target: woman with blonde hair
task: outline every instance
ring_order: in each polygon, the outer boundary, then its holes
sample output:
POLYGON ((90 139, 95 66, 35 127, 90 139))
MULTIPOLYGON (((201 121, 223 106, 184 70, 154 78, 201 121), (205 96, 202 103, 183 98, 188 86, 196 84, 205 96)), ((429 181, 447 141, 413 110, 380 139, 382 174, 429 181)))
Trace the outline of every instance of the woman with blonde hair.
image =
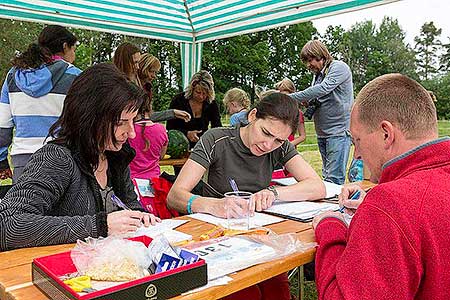
POLYGON ((234 126, 241 123, 246 125, 248 122, 247 118, 247 114, 250 104, 250 100, 248 94, 244 90, 237 88, 232 88, 225 93, 223 101, 225 106, 227 110, 230 115, 230 125, 234 126))
POLYGON ((175 96, 172 100, 169 108, 183 110, 191 114, 192 118, 188 123, 178 119, 167 121, 167 129, 174 129, 179 130, 184 133, 190 142, 191 149, 199 139, 202 134, 207 131, 210 124, 212 128, 222 126, 220 117, 219 108, 215 99, 214 82, 212 76, 206 71, 202 70, 193 75, 189 84, 185 91, 175 96))

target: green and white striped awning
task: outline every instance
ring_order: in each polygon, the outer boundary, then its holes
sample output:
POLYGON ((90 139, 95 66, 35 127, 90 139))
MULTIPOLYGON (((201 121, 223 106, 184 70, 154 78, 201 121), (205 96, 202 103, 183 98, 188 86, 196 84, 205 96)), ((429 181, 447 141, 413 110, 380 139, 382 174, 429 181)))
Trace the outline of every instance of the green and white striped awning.
POLYGON ((0 0, 0 18, 7 18, 61 25, 143 37, 181 42, 185 44, 182 48, 183 55, 188 58, 185 69, 190 75, 200 64, 195 60, 201 57, 201 43, 208 41, 244 34, 311 20, 322 17, 365 8, 399 0, 236 0, 101 0, 0 0))

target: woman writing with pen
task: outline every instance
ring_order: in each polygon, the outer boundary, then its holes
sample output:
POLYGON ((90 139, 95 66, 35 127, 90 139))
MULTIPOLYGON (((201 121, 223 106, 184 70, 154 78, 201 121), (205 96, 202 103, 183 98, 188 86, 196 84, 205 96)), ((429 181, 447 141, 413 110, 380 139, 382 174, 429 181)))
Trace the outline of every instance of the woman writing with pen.
POLYGON ((127 138, 135 136, 133 121, 145 96, 142 90, 130 82, 111 64, 98 64, 89 68, 76 79, 68 92, 61 117, 57 121, 50 129, 50 135, 54 139, 35 153, 26 166, 22 175, 0 203, 0 251, 18 248, 67 243, 74 243, 78 239, 128 233, 136 230, 143 223, 145 227, 158 221, 153 215, 144 212, 136 198, 130 176, 128 165, 134 156, 134 151, 126 144, 127 138))
MULTIPOLYGON (((190 157, 183 167, 168 196, 168 205, 181 212, 186 213, 202 212, 225 218, 226 214, 224 193, 231 191, 229 178, 233 178, 240 190, 252 192, 256 210, 260 211, 270 207, 275 200, 284 201, 306 200, 319 199, 325 197, 325 188, 320 178, 311 167, 303 159, 288 140, 288 136, 297 129, 298 121, 298 112, 297 103, 287 95, 280 93, 273 93, 263 98, 248 114, 249 125, 229 128, 214 128, 207 131, 200 139, 194 148, 190 157), (292 173, 298 183, 290 186, 282 187, 269 187, 274 166, 279 163, 284 165, 288 171, 292 173), (203 176, 203 192, 198 195, 191 193, 192 189, 199 183, 203 176)), ((229 296, 225 299, 290 299, 287 275, 283 274, 272 279, 229 296)))

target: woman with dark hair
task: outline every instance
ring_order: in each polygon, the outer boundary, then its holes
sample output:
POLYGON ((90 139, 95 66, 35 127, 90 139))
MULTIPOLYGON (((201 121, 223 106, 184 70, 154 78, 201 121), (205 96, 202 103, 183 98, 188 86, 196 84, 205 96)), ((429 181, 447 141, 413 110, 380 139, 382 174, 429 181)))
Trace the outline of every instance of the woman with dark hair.
POLYGON ((57 121, 50 130, 53 140, 33 154, 17 183, 9 191, 0 204, 0 251, 23 247, 30 247, 74 242, 78 239, 128 233, 136 230, 143 223, 145 227, 156 222, 155 216, 143 212, 134 192, 128 165, 134 156, 134 151, 127 145, 127 139, 135 136, 133 121, 145 96, 142 90, 130 82, 111 64, 98 64, 89 68, 76 79, 68 92, 61 117, 57 121))
POLYGON ((175 96, 172 100, 169 108, 174 109, 178 109, 186 111, 193 117, 189 122, 184 122, 178 119, 167 121, 167 129, 174 129, 179 130, 184 133, 190 142, 190 148, 194 147, 202 134, 207 131, 210 124, 212 128, 222 126, 219 110, 217 103, 215 100, 214 82, 212 76, 206 71, 202 70, 193 75, 189 84, 185 91, 175 96))
POLYGON ((76 44, 77 40, 75 36, 62 26, 50 25, 43 29, 38 38, 38 43, 30 44, 27 50, 12 59, 12 66, 3 85, 0 100, 0 179, 11 177, 11 170, 7 158, 9 145, 11 145, 10 154, 14 168, 13 181, 17 181, 31 155, 43 145, 50 127, 61 114, 65 96, 72 82, 82 71, 72 65, 75 59, 76 44), (13 139, 14 129, 16 134, 13 139))
MULTIPOLYGON (((288 136, 297 130, 299 116, 297 102, 286 95, 281 93, 272 93, 261 100, 248 114, 249 125, 243 126, 239 125, 228 128, 216 128, 208 130, 201 138, 194 148, 188 160, 183 167, 168 195, 168 206, 182 213, 206 213, 226 219, 226 208, 224 194, 232 190, 228 178, 233 178, 241 191, 252 192, 256 210, 261 211, 271 206, 274 201, 298 201, 320 199, 325 196, 325 188, 320 178, 313 169, 298 153, 294 147, 288 140, 288 136), (294 176, 298 183, 290 186, 269 186, 272 173, 276 164, 282 164, 294 176), (201 195, 196 195, 191 192, 205 174, 207 178, 203 183, 203 191, 201 195)), ((226 299, 261 299, 261 294, 265 295, 262 299, 290 299, 287 276, 285 274, 227 297, 226 299)))

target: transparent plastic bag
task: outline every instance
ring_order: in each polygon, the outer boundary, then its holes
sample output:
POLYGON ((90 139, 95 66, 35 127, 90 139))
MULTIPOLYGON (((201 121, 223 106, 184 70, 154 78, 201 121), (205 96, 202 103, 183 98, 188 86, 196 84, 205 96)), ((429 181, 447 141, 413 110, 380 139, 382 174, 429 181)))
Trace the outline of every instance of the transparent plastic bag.
POLYGON ((301 242, 294 233, 278 235, 271 233, 267 235, 251 235, 227 236, 189 244, 182 247, 198 255, 207 262, 208 274, 208 281, 258 264, 282 258, 291 254, 304 252, 315 247, 317 243, 307 243, 301 242))
POLYGON ((107 281, 127 281, 137 279, 149 275, 148 269, 151 263, 151 258, 149 257, 147 248, 143 243, 120 238, 112 235, 111 237, 95 239, 93 238, 87 238, 85 242, 78 239, 77 244, 71 252, 71 257, 80 275, 86 275, 90 277, 94 280, 107 281))

